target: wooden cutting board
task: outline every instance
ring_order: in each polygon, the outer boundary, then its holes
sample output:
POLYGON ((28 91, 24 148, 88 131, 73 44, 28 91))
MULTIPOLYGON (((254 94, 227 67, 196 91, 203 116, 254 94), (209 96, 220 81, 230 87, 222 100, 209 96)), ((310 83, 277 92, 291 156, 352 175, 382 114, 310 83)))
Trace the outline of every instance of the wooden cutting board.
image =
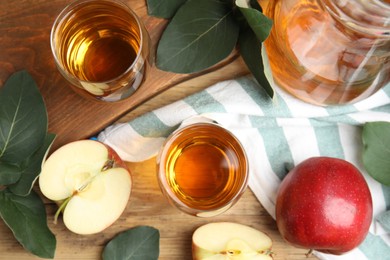
MULTIPOLYGON (((89 137, 95 134, 144 102, 164 91, 178 84, 193 78, 206 75, 227 65, 236 62, 238 56, 235 52, 225 60, 208 70, 195 74, 176 74, 162 71, 153 66, 147 74, 144 82, 134 95, 124 101, 116 103, 104 103, 86 99, 73 92, 68 83, 60 74, 56 68, 50 47, 50 33, 52 24, 59 13, 71 0, 55 0, 51 1, 41 0, 0 0, 1 5, 0 12, 0 86, 2 86, 11 74, 20 70, 27 70, 34 78, 44 98, 48 112, 49 120, 49 131, 58 135, 53 149, 68 142, 89 137)), ((166 20, 148 16, 146 2, 138 0, 127 0, 126 2, 139 16, 144 23, 150 35, 152 42, 152 49, 154 50, 163 31, 167 24, 166 20)), ((235 74, 226 74, 220 73, 215 82, 247 73, 247 68, 243 66, 235 74)))

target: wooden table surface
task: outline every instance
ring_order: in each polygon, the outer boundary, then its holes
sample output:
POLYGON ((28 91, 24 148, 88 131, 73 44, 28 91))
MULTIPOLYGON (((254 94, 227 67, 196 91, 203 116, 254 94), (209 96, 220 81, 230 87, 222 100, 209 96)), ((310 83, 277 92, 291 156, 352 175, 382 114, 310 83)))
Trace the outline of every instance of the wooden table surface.
MULTIPOLYGON (((257 201, 252 192, 248 189, 238 203, 224 214, 210 218, 200 218, 187 215, 170 206, 160 192, 155 175, 155 162, 154 158, 144 162, 128 164, 132 171, 133 183, 133 191, 126 209, 118 221, 104 231, 98 234, 87 236, 76 235, 65 228, 61 220, 54 226, 53 221, 53 216, 57 208, 54 204, 47 202, 47 208, 49 227, 56 236, 57 244, 55 259, 68 260, 78 259, 83 260, 87 259, 96 260, 101 259, 101 253, 107 242, 120 232, 139 225, 145 225, 152 226, 158 229, 160 233, 160 260, 191 260, 191 237, 194 230, 198 227, 209 222, 226 221, 240 223, 251 226, 267 233, 273 240, 274 259, 315 259, 314 257, 306 258, 305 254, 308 250, 297 249, 285 243, 278 233, 275 222, 257 201)), ((0 259, 9 260, 32 260, 37 258, 24 250, 14 239, 11 231, 0 221, 0 259)))
MULTIPOLYGON (((14 71, 27 68, 36 80, 46 101, 49 115, 49 129, 60 135, 56 146, 88 136, 99 131, 110 123, 127 121, 149 111, 180 99, 221 80, 249 74, 241 58, 234 57, 210 70, 196 75, 178 75, 162 72, 153 67, 154 75, 149 78, 140 90, 147 89, 152 90, 145 97, 142 91, 127 103, 115 104, 101 104, 85 100, 72 92, 56 70, 49 49, 48 36, 51 24, 57 14, 69 1, 56 0, 52 1, 40 0, 0 0, 0 82, 0 87, 14 71), (95 109, 105 117, 92 120, 87 118, 95 109), (78 126, 82 120, 86 120, 82 126, 78 126)), ((133 175, 133 191, 126 210, 115 224, 99 234, 88 236, 76 235, 67 230, 61 221, 56 226, 52 223, 57 206, 49 201, 45 200, 47 210, 49 227, 56 236, 57 244, 55 259, 101 259, 101 253, 106 243, 120 232, 138 225, 150 225, 160 230, 160 259, 173 260, 182 260, 191 259, 191 235, 196 228, 205 223, 220 221, 230 221, 248 225, 267 233, 274 241, 273 249, 276 259, 309 259, 304 255, 308 250, 297 249, 285 243, 278 232, 275 222, 260 204, 249 189, 245 193, 239 202, 227 212, 219 216, 211 218, 200 218, 189 216, 170 206, 159 190, 155 175, 155 158, 139 163, 128 163, 133 175)), ((0 219, 0 259, 10 260, 37 259, 21 247, 5 224, 0 219)), ((152 40, 156 43, 165 22, 147 17, 144 1, 129 0, 129 4, 134 5, 136 10, 151 31, 152 40)), ((38 192, 40 187, 35 187, 38 192)))

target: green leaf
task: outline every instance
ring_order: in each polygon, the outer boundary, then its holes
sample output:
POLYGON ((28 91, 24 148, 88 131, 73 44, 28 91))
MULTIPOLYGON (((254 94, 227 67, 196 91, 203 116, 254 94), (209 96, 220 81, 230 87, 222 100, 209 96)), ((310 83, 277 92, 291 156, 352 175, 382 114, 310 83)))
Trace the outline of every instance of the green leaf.
POLYGON ((146 226, 140 226, 128 230, 121 233, 115 237, 108 243, 104 249, 103 254, 103 260, 154 260, 158 259, 159 255, 159 240, 160 236, 158 230, 152 227, 146 226))
POLYGON ((260 85, 262 86, 268 95, 272 98, 274 95, 274 91, 270 83, 270 80, 272 83, 272 76, 268 78, 265 74, 265 67, 267 64, 263 56, 263 52, 262 43, 268 36, 272 27, 272 20, 263 15, 261 7, 256 0, 251 0, 248 2, 245 0, 236 0, 235 3, 240 12, 236 13, 236 19, 240 25, 239 45, 240 49, 240 53, 242 57, 252 74, 260 85))
POLYGON ((379 182, 390 187, 390 122, 369 122, 364 125, 362 134, 363 144, 363 154, 362 154, 364 166, 369 175, 370 175, 379 182))
POLYGON ((163 70, 178 73, 192 73, 201 71, 219 62, 228 56, 232 51, 237 43, 239 28, 233 16, 233 10, 228 2, 221 1, 199 0, 189 0, 183 5, 182 5, 164 31, 158 46, 157 53, 156 66, 163 70))
POLYGON ((147 5, 148 13, 149 15, 167 19, 170 18, 174 15, 181 5, 182 5, 188 0, 162 0, 164 1, 158 0, 147 0, 147 5))
POLYGON ((44 161, 56 136, 57 135, 48 133, 46 137, 43 145, 30 157, 25 160, 21 165, 21 178, 14 184, 8 187, 11 192, 17 195, 21 196, 25 196, 29 194, 33 186, 41 171, 43 161, 44 161))
MULTIPOLYGON (((236 0, 236 4, 239 9, 245 18, 248 24, 251 28, 260 42, 263 42, 269 35, 272 28, 273 22, 273 21, 266 16, 260 11, 258 10, 259 6, 258 3, 255 8, 253 8, 247 4, 245 0, 236 0)), ((261 6, 260 9, 261 11, 261 6)))
POLYGON ((19 167, 16 165, 11 164, 2 162, 0 160, 0 185, 7 185, 15 183, 18 181, 21 175, 21 171, 19 167))
POLYGON ((28 157, 38 149, 42 144, 46 135, 48 122, 47 121, 47 113, 43 99, 32 77, 25 71, 20 71, 11 76, 0 90, 0 160, 6 162, 17 163, 28 157))
POLYGON ((31 192, 28 196, 24 197, 18 196, 13 194, 7 190, 0 191, 0 216, 12 231, 15 237, 23 246, 26 249, 35 255, 44 258, 53 258, 56 246, 56 240, 54 235, 52 234, 47 225, 45 208, 43 203, 39 196, 35 192, 31 192))
POLYGON ((240 49, 240 53, 242 57, 252 74, 255 78, 258 83, 262 86, 268 95, 272 98, 274 95, 274 91, 267 78, 264 72, 264 67, 262 55, 261 53, 262 49, 262 45, 258 40, 252 30, 248 27, 240 31, 239 42, 240 49))

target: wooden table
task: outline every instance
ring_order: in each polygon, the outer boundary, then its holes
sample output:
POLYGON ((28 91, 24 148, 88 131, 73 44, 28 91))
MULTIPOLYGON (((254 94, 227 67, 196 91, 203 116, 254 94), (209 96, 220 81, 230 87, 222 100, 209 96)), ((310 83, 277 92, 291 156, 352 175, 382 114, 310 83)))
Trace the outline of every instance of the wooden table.
MULTIPOLYGON (((72 92, 66 82, 59 74, 54 65, 49 46, 49 34, 51 25, 59 11, 70 1, 66 0, 47 1, 43 0, 0 0, 0 87, 12 73, 21 69, 27 69, 35 78, 47 105, 49 117, 49 130, 59 135, 54 148, 70 141, 88 137, 112 123, 125 121, 189 95, 221 80, 245 75, 249 72, 240 57, 234 56, 211 69, 196 75, 177 75, 160 71, 154 68, 140 90, 131 98, 125 102, 114 104, 102 104, 83 99, 72 92)), ((275 259, 305 259, 307 250, 297 249, 285 243, 278 233, 275 222, 259 203, 249 188, 240 201, 230 210, 224 214, 213 218, 198 218, 186 215, 171 207, 161 194, 155 176, 155 159, 139 163, 129 163, 134 182, 132 196, 124 213, 116 223, 101 233, 89 236, 76 235, 67 230, 61 221, 56 225, 53 224, 53 216, 57 206, 45 199, 49 226, 57 239, 57 247, 55 259, 100 259, 101 253, 106 243, 120 232, 138 225, 150 225, 160 230, 160 259, 173 260, 182 260, 191 259, 191 236, 193 231, 202 224, 214 221, 232 221, 252 226, 269 234, 274 242, 275 259)), ((26 252, 14 238, 12 232, 0 220, 0 259, 12 260, 35 259, 36 257, 26 252)), ((156 43, 166 23, 165 21, 147 16, 144 1, 128 0, 128 2, 142 18, 151 34, 152 42, 156 43)))
MULTIPOLYGON (((170 206, 159 190, 155 175, 155 163, 154 158, 141 163, 128 163, 132 171, 134 187, 129 203, 125 211, 116 223, 101 233, 89 236, 76 235, 67 230, 61 220, 54 226, 52 217, 57 208, 53 203, 47 203, 47 208, 49 227, 57 238, 57 247, 55 259, 69 260, 76 259, 84 260, 88 259, 95 260, 99 259, 106 243, 120 232, 139 225, 150 225, 160 230, 160 260, 191 260, 191 237, 194 230, 202 224, 219 221, 230 221, 252 226, 267 233, 274 241, 273 249, 276 255, 274 259, 315 259, 314 257, 306 258, 305 254, 308 250, 297 249, 285 243, 278 232, 274 221, 258 202, 251 191, 247 190, 239 202, 227 212, 219 216, 210 218, 199 218, 187 215, 170 206)), ((17 242, 9 229, 0 221, 0 259, 11 260, 38 259, 25 251, 17 242)))

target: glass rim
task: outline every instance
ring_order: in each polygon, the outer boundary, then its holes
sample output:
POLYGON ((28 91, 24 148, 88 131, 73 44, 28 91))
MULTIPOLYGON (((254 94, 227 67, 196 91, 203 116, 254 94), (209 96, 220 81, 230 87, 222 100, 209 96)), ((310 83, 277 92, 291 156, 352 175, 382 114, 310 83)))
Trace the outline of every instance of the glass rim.
POLYGON ((126 4, 120 0, 76 0, 66 5, 56 17, 52 26, 50 34, 50 41, 51 51, 54 57, 55 63, 60 67, 62 71, 81 82, 84 82, 92 84, 109 84, 120 79, 124 75, 131 71, 137 63, 142 56, 142 54, 144 47, 144 36, 143 25, 140 19, 136 13, 126 4), (72 9, 82 4, 88 3, 89 2, 102 2, 113 3, 127 11, 134 18, 137 23, 137 27, 139 31, 140 37, 139 49, 136 57, 130 66, 123 72, 119 75, 111 79, 103 81, 87 81, 79 78, 68 71, 62 64, 59 60, 58 56, 55 50, 56 45, 54 40, 58 27, 64 20, 72 9))
MULTIPOLYGON (((248 186, 249 178, 249 163, 247 155, 245 150, 242 144, 238 138, 230 131, 217 123, 211 122, 197 122, 182 127, 177 129, 169 135, 163 143, 161 148, 157 156, 157 177, 158 183, 162 192, 167 196, 170 203, 172 203, 181 210, 185 212, 193 215, 200 216, 204 213, 218 212, 214 215, 219 215, 227 210, 236 203, 248 186), (230 200, 218 207, 210 209, 203 209, 195 208, 191 207, 180 200, 171 189, 166 177, 165 164, 162 163, 162 159, 166 157, 167 153, 166 152, 174 141, 176 140, 180 133, 190 128, 203 125, 216 127, 224 131, 236 142, 244 157, 245 165, 245 174, 241 183, 236 193, 232 196, 230 200)), ((214 204, 210 204, 211 207, 214 204)))

